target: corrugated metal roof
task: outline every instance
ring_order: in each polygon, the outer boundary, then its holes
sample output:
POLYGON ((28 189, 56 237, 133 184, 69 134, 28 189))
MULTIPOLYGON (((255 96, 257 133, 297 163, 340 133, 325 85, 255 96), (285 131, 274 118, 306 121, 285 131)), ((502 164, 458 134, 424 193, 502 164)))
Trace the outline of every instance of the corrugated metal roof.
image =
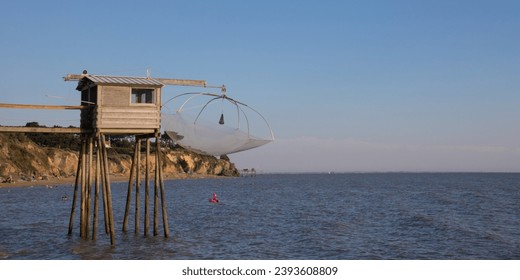
POLYGON ((160 86, 164 86, 164 84, 152 78, 138 77, 111 76, 86 75, 85 78, 86 78, 97 84, 102 84, 125 85, 139 85, 160 86))

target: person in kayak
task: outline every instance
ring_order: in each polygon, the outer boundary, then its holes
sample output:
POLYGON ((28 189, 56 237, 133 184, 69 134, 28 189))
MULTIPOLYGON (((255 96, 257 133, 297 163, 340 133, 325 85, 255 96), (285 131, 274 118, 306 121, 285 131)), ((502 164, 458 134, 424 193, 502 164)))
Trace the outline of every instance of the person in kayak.
POLYGON ((209 202, 214 203, 219 203, 219 200, 216 194, 217 193, 213 193, 213 197, 209 199, 209 202))

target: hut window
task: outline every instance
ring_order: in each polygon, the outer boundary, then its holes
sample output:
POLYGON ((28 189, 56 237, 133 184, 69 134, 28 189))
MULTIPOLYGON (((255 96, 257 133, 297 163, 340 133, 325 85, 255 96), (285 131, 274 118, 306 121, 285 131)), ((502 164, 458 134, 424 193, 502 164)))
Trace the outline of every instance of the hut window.
POLYGON ((134 89, 136 88, 132 89, 132 103, 150 103, 148 104, 154 103, 154 89, 134 89))
POLYGON ((97 102, 97 86, 93 87, 90 87, 81 91, 81 105, 86 106, 84 105, 89 105, 96 104, 97 102))

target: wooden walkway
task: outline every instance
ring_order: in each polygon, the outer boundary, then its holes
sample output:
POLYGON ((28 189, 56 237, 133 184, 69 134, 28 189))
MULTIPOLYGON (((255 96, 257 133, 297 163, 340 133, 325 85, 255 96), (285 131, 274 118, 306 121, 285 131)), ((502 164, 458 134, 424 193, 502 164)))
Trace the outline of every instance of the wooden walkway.
MULTIPOLYGON (((0 132, 7 133, 68 133, 73 134, 88 133, 92 133, 92 131, 79 128, 75 127, 69 127, 65 128, 61 127, 38 127, 16 126, 0 126, 0 132)), ((78 110, 87 109, 89 106, 82 106, 60 105, 44 105, 22 104, 16 104, 0 103, 0 108, 15 109, 32 109, 55 110, 78 110)))
POLYGON ((36 127, 16 126, 0 126, 0 133, 52 133, 73 134, 90 133, 93 131, 83 129, 76 127, 69 127, 65 128, 61 127, 36 127))
POLYGON ((87 106, 83 106, 61 105, 43 105, 23 104, 22 104, 0 103, 0 108, 19 109, 37 109, 58 110, 77 110, 86 109, 89 107, 87 106))

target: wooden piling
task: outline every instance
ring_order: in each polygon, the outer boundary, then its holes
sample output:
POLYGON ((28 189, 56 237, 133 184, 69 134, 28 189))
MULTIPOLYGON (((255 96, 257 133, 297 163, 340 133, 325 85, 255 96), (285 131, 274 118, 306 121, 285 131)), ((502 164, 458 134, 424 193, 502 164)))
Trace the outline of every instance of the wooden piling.
POLYGON ((141 170, 140 172, 141 154, 141 139, 136 137, 136 144, 135 142, 137 153, 136 174, 136 189, 135 210, 135 230, 134 232, 136 235, 139 234, 139 223, 140 201, 140 180, 141 180, 140 176, 141 170))
POLYGON ((159 195, 159 168, 160 168, 158 160, 158 154, 160 151, 160 147, 159 136, 156 136, 156 145, 155 166, 155 170, 154 187, 154 231, 153 235, 155 236, 158 235, 158 215, 159 195))
POLYGON ((84 237, 88 239, 90 236, 90 230, 89 226, 90 224, 91 204, 91 192, 92 188, 91 186, 91 182, 93 155, 93 138, 89 136, 87 139, 87 156, 86 179, 86 211, 85 232, 86 236, 84 237))
POLYGON ((133 183, 134 172, 137 159, 137 145, 134 145, 134 152, 132 158, 128 185, 126 203, 124 216, 123 227, 123 232, 126 232, 127 230, 128 221, 130 210, 131 199, 131 195, 133 183))
POLYGON ((150 189, 149 180, 149 172, 150 166, 149 162, 150 158, 150 139, 151 138, 147 137, 146 142, 146 152, 145 183, 145 199, 144 220, 144 236, 148 236, 149 218, 149 193, 150 189))
POLYGON ((99 137, 101 140, 103 165, 104 165, 103 172, 104 170, 102 177, 104 177, 105 186, 104 188, 106 196, 107 203, 108 223, 110 229, 110 233, 111 245, 115 245, 115 232, 112 207, 111 189, 110 185, 109 172, 108 159, 105 139, 103 134, 100 134, 99 137))
POLYGON ((69 226, 68 235, 71 235, 73 230, 73 223, 77 198, 78 188, 79 184, 79 180, 81 165, 81 155, 78 155, 78 163, 76 171, 76 176, 75 180, 73 198, 72 202, 71 211, 69 222, 69 226))
POLYGON ((161 165, 162 164, 161 159, 161 153, 159 148, 158 154, 157 152, 159 171, 160 192, 161 197, 162 215, 163 218, 164 236, 167 237, 169 236, 169 231, 167 217, 167 213, 166 209, 165 198, 164 183, 162 170, 161 165))
POLYGON ((81 184, 81 197, 80 218, 80 236, 85 239, 85 231, 86 209, 86 178, 85 174, 86 164, 86 142, 85 138, 82 139, 81 148, 81 160, 82 164, 81 169, 81 176, 80 180, 81 184))
POLYGON ((97 140, 95 141, 96 147, 96 156, 95 177, 95 189, 93 217, 92 234, 92 240, 96 240, 97 236, 98 214, 99 202, 98 204, 99 198, 99 193, 100 169, 100 155, 98 151, 99 151, 99 141, 97 140))
POLYGON ((105 189, 106 185, 104 174, 105 164, 104 166, 103 147, 103 142, 101 141, 101 137, 97 137, 98 147, 98 156, 100 163, 100 180, 103 199, 104 218, 104 222, 105 234, 109 236, 109 222, 108 207, 108 203, 105 189))

